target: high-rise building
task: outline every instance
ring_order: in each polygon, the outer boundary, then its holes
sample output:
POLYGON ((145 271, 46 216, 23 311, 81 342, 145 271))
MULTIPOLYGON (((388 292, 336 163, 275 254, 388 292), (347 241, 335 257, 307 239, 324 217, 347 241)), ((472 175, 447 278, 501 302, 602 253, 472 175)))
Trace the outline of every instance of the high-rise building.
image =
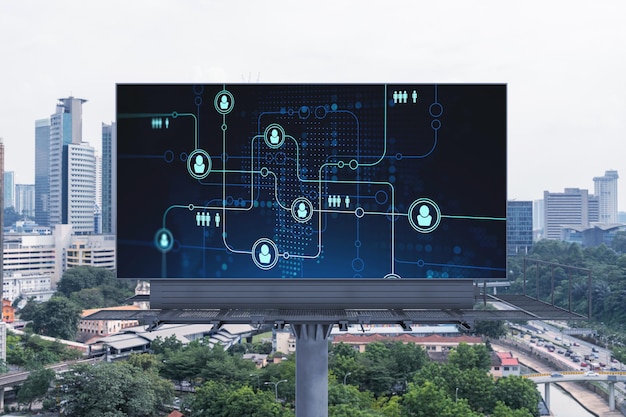
POLYGON ((95 187, 96 193, 95 202, 100 210, 102 206, 102 157, 100 153, 96 151, 95 154, 95 187))
POLYGON ((14 183, 15 176, 13 171, 4 171, 3 176, 4 174, 4 208, 15 208, 15 181, 14 183))
POLYGON ((49 212, 50 184, 50 175, 49 171, 50 167, 49 161, 50 149, 50 123, 49 119, 40 119, 35 122, 35 222, 42 226, 50 226, 49 212))
POLYGON ((116 158, 116 123, 107 124, 103 123, 102 126, 102 204, 101 208, 102 216, 102 233, 115 233, 116 229, 116 158))
POLYGON ((75 234, 94 234, 95 193, 96 171, 94 149, 86 143, 65 145, 63 160, 63 184, 65 189, 63 193, 61 224, 71 224, 75 234))
POLYGON ((606 170, 604 176, 593 178, 594 184, 594 194, 599 198, 599 222, 605 224, 614 224, 618 222, 618 191, 617 184, 619 176, 617 171, 613 170, 606 170))
POLYGON ((598 198, 595 196, 590 196, 587 189, 571 188, 566 188, 563 193, 552 193, 544 190, 544 210, 545 229, 544 238, 562 240, 562 228, 573 226, 589 227, 590 223, 598 221, 598 198))
POLYGON ((65 224, 63 216, 69 211, 64 206, 67 200, 68 193, 66 181, 68 179, 67 162, 64 158, 67 153, 67 146, 71 144, 82 144, 82 105, 86 100, 71 97, 60 99, 55 112, 50 118, 49 166, 50 202, 50 225, 65 224))
POLYGON ((15 209, 17 213, 33 218, 35 215, 35 184, 15 184, 15 209))
POLYGON ((527 255, 532 247, 533 239, 533 201, 507 201, 507 253, 509 256, 522 255, 527 255))

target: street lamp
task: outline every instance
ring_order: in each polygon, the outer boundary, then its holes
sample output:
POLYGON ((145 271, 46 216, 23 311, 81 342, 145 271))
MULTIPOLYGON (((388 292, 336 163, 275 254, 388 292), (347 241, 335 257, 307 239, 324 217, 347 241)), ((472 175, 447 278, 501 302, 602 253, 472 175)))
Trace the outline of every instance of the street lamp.
POLYGON ((344 376, 343 383, 344 387, 346 385, 347 377, 353 373, 351 372, 347 372, 344 376))
POLYGON ((259 375, 257 374, 251 374, 248 376, 252 377, 253 377, 253 376, 257 378, 257 389, 260 388, 260 382, 259 375))
POLYGON ((289 381, 285 379, 277 382, 272 382, 270 381, 264 382, 264 385, 268 385, 273 384, 275 388, 275 400, 278 401, 278 393, 277 388, 279 384, 284 382, 288 382, 289 381))
POLYGON ((459 387, 456 387, 455 390, 455 402, 458 402, 458 395, 459 387))

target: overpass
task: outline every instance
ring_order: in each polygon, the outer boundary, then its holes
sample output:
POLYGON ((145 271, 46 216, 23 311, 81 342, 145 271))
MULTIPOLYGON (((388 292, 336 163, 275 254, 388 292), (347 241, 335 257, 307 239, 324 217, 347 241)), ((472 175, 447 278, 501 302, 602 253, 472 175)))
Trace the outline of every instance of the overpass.
POLYGON ((522 375, 522 377, 531 380, 537 384, 544 384, 544 396, 547 407, 550 408, 550 384, 554 383, 569 382, 579 382, 590 381, 607 382, 609 389, 609 407, 611 411, 615 411, 615 382, 626 382, 626 371, 620 371, 612 372, 604 371, 592 372, 592 373, 580 371, 561 371, 563 372, 542 373, 538 373, 522 375))
MULTIPOLYGON (((21 372, 14 372, 2 375, 0 375, 0 410, 4 410, 4 392, 6 388, 21 384, 27 379, 30 374, 30 371, 25 371, 21 372)), ((45 368, 54 370, 57 373, 65 372, 72 366, 79 364, 88 364, 100 361, 103 358, 93 358, 89 359, 64 362, 46 366, 45 368)))

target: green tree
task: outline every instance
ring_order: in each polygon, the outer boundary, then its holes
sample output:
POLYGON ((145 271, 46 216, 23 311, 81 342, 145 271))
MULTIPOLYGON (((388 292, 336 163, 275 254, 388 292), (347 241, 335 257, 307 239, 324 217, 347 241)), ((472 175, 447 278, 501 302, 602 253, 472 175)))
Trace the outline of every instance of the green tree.
POLYGON ((156 417, 161 415, 160 409, 162 405, 171 401, 173 390, 171 383, 163 383, 156 374, 142 371, 125 362, 109 364, 104 362, 91 365, 78 365, 58 376, 57 388, 52 395, 58 397, 63 407, 63 415, 69 417, 99 417, 103 416, 118 417, 126 416, 133 417, 156 417), (164 384, 169 384, 169 390, 163 390, 164 384))
POLYGON ((32 320, 32 328, 35 333, 57 338, 74 341, 82 311, 82 309, 65 297, 53 296, 49 301, 39 304, 26 314, 22 311, 22 318, 26 320, 32 320))
POLYGON ((133 295, 130 282, 116 278, 115 274, 111 271, 106 269, 88 266, 80 266, 69 269, 65 272, 57 285, 57 293, 71 299, 84 309, 93 308, 114 306, 124 304, 129 297, 133 295))
POLYGON ((273 391, 254 391, 248 386, 235 386, 216 381, 209 381, 197 389, 191 404, 192 415, 195 417, 211 417, 215 416, 232 417, 286 417, 294 415, 286 409, 279 403, 275 401, 275 397, 273 391))
POLYGON ((490 417, 533 417, 532 413, 525 409, 518 409, 514 410, 510 408, 503 403, 498 401, 493 411, 490 415, 490 417))
POLYGON ((534 383, 527 379, 517 376, 510 376, 505 378, 499 378, 495 384, 494 393, 494 400, 499 401, 512 409, 525 409, 530 412, 533 416, 538 417, 539 413, 538 405, 541 397, 534 383))
POLYGON ((475 368, 484 370, 486 371, 490 369, 491 365, 491 357, 489 352, 484 344, 469 345, 466 343, 460 343, 455 349, 451 351, 448 357, 449 363, 454 365, 463 370, 475 368))
POLYGON ((55 378, 55 373, 52 369, 41 368, 31 372, 20 388, 17 394, 17 400, 19 404, 27 405, 29 410, 31 409, 33 402, 43 399, 47 394, 52 382, 55 378))
POLYGON ((423 384, 417 385, 410 382, 407 392, 403 397, 402 404, 406 415, 414 417, 480 417, 481 415, 474 412, 464 399, 452 399, 444 390, 433 383, 428 381, 423 384))

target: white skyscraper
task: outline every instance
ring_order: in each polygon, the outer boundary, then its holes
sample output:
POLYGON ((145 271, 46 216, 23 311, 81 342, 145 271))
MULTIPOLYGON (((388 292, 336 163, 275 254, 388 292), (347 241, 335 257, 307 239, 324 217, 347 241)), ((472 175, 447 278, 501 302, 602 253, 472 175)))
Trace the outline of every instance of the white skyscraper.
POLYGON ((86 143, 72 144, 67 145, 67 195, 64 205, 67 209, 67 216, 65 219, 65 208, 64 211, 64 223, 72 225, 74 234, 90 234, 94 233, 94 216, 96 196, 96 168, 95 153, 94 149, 86 143))
POLYGON ((617 182, 619 177, 617 171, 613 170, 606 171, 604 176, 593 178, 594 184, 594 193, 599 199, 599 222, 606 224, 613 224, 618 222, 618 200, 617 191, 618 193, 617 182))
POLYGON ((67 183, 69 176, 67 160, 67 146, 71 144, 82 144, 82 105, 86 100, 71 97, 60 99, 55 112, 50 118, 49 167, 49 211, 50 225, 68 223, 67 190, 67 183))

